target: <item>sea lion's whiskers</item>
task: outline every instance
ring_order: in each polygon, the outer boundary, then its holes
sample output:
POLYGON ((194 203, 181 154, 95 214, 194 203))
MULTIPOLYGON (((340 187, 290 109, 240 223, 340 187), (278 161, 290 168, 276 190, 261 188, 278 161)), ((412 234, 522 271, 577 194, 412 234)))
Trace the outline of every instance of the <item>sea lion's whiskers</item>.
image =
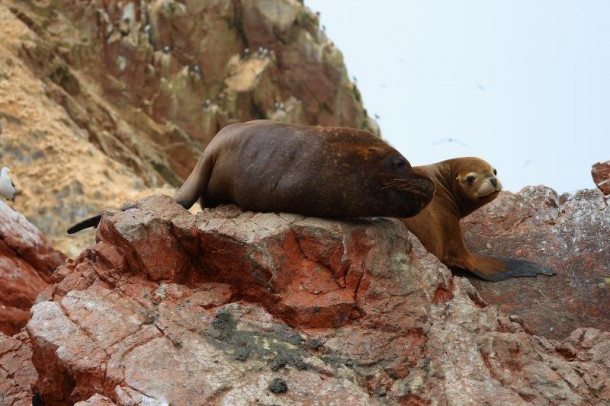
POLYGON ((419 196, 426 196, 429 194, 427 191, 423 191, 419 182, 415 180, 407 178, 395 178, 393 179, 383 183, 385 184, 380 188, 383 190, 393 189, 419 196))

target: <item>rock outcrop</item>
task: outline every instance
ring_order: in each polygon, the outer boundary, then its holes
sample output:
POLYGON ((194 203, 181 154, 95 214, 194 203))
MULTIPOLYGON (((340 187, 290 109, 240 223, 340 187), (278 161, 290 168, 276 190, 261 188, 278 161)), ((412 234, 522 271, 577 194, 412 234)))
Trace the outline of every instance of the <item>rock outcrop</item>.
POLYGON ((455 277, 410 234, 398 220, 379 218, 339 222, 291 215, 243 212, 235 206, 219 207, 194 216, 163 195, 137 201, 136 208, 123 212, 108 212, 97 231, 97 244, 55 271, 53 284, 40 295, 23 336, 15 338, 31 344, 31 359, 39 375, 31 390, 46 404, 68 404, 80 401, 104 404, 242 404, 255 403, 296 404, 305 401, 321 404, 466 404, 473 401, 492 404, 601 404, 610 398, 610 333, 591 328, 578 329, 562 342, 528 334, 518 320, 486 304, 466 278, 455 277))
POLYGON ((52 248, 44 236, 19 213, 13 210, 2 201, 0 201, 0 331, 5 334, 12 335, 20 331, 30 318, 30 308, 34 303, 37 295, 43 290, 50 285, 52 272, 63 263, 66 256, 52 248))
POLYGON ((599 190, 584 190, 560 196, 550 188, 540 186, 526 188, 515 194, 504 192, 495 200, 469 216, 462 221, 466 243, 476 252, 517 257, 545 264, 556 270, 558 274, 551 278, 518 278, 491 284, 472 278, 472 282, 486 302, 496 305, 503 311, 520 317, 529 331, 535 334, 555 338, 564 338, 578 327, 592 327, 610 332, 610 247, 608 239, 610 235, 610 209, 599 190))
POLYGON ((604 162, 599 162, 593 165, 591 173, 594 182, 601 191, 606 196, 610 195, 610 161, 606 161, 604 162))
POLYGON ((362 106, 358 89, 349 80, 342 56, 320 29, 318 17, 297 0, 141 1, 60 1, 36 3, 8 0, 0 5, 0 114, 2 163, 11 167, 21 192, 15 205, 63 251, 74 256, 93 241, 82 236, 67 241, 64 230, 85 215, 154 193, 170 193, 187 176, 204 147, 219 129, 232 122, 263 118, 307 124, 340 125, 379 131, 362 106), (40 195, 36 205, 27 204, 40 195))

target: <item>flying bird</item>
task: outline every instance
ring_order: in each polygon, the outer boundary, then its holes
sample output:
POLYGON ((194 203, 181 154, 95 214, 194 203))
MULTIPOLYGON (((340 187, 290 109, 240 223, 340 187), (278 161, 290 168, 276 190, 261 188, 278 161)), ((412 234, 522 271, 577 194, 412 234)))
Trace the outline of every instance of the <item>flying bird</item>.
POLYGON ((469 144, 465 143, 453 138, 446 138, 444 139, 437 140, 432 142, 432 144, 449 143, 454 143, 456 144, 465 146, 469 144))
POLYGON ((15 193, 16 192, 13 184, 9 176, 10 169, 7 167, 3 167, 0 174, 0 195, 9 200, 14 201, 15 193))

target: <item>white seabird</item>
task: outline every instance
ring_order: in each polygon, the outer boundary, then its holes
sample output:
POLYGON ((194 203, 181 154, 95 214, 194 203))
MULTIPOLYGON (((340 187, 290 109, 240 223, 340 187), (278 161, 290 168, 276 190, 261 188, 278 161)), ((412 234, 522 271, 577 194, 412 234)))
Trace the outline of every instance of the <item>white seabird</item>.
POLYGON ((10 200, 14 200, 15 194, 15 189, 13 184, 9 176, 10 169, 7 167, 3 167, 0 173, 0 196, 10 200))

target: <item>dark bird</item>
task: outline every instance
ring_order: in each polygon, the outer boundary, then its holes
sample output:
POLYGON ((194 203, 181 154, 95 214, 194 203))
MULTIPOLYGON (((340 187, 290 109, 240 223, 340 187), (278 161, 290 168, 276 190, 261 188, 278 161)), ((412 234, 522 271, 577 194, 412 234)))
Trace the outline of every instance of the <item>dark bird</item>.
POLYGON ((469 144, 460 141, 456 139, 450 137, 448 138, 437 140, 432 142, 432 144, 449 143, 454 143, 456 144, 465 146, 469 144))

